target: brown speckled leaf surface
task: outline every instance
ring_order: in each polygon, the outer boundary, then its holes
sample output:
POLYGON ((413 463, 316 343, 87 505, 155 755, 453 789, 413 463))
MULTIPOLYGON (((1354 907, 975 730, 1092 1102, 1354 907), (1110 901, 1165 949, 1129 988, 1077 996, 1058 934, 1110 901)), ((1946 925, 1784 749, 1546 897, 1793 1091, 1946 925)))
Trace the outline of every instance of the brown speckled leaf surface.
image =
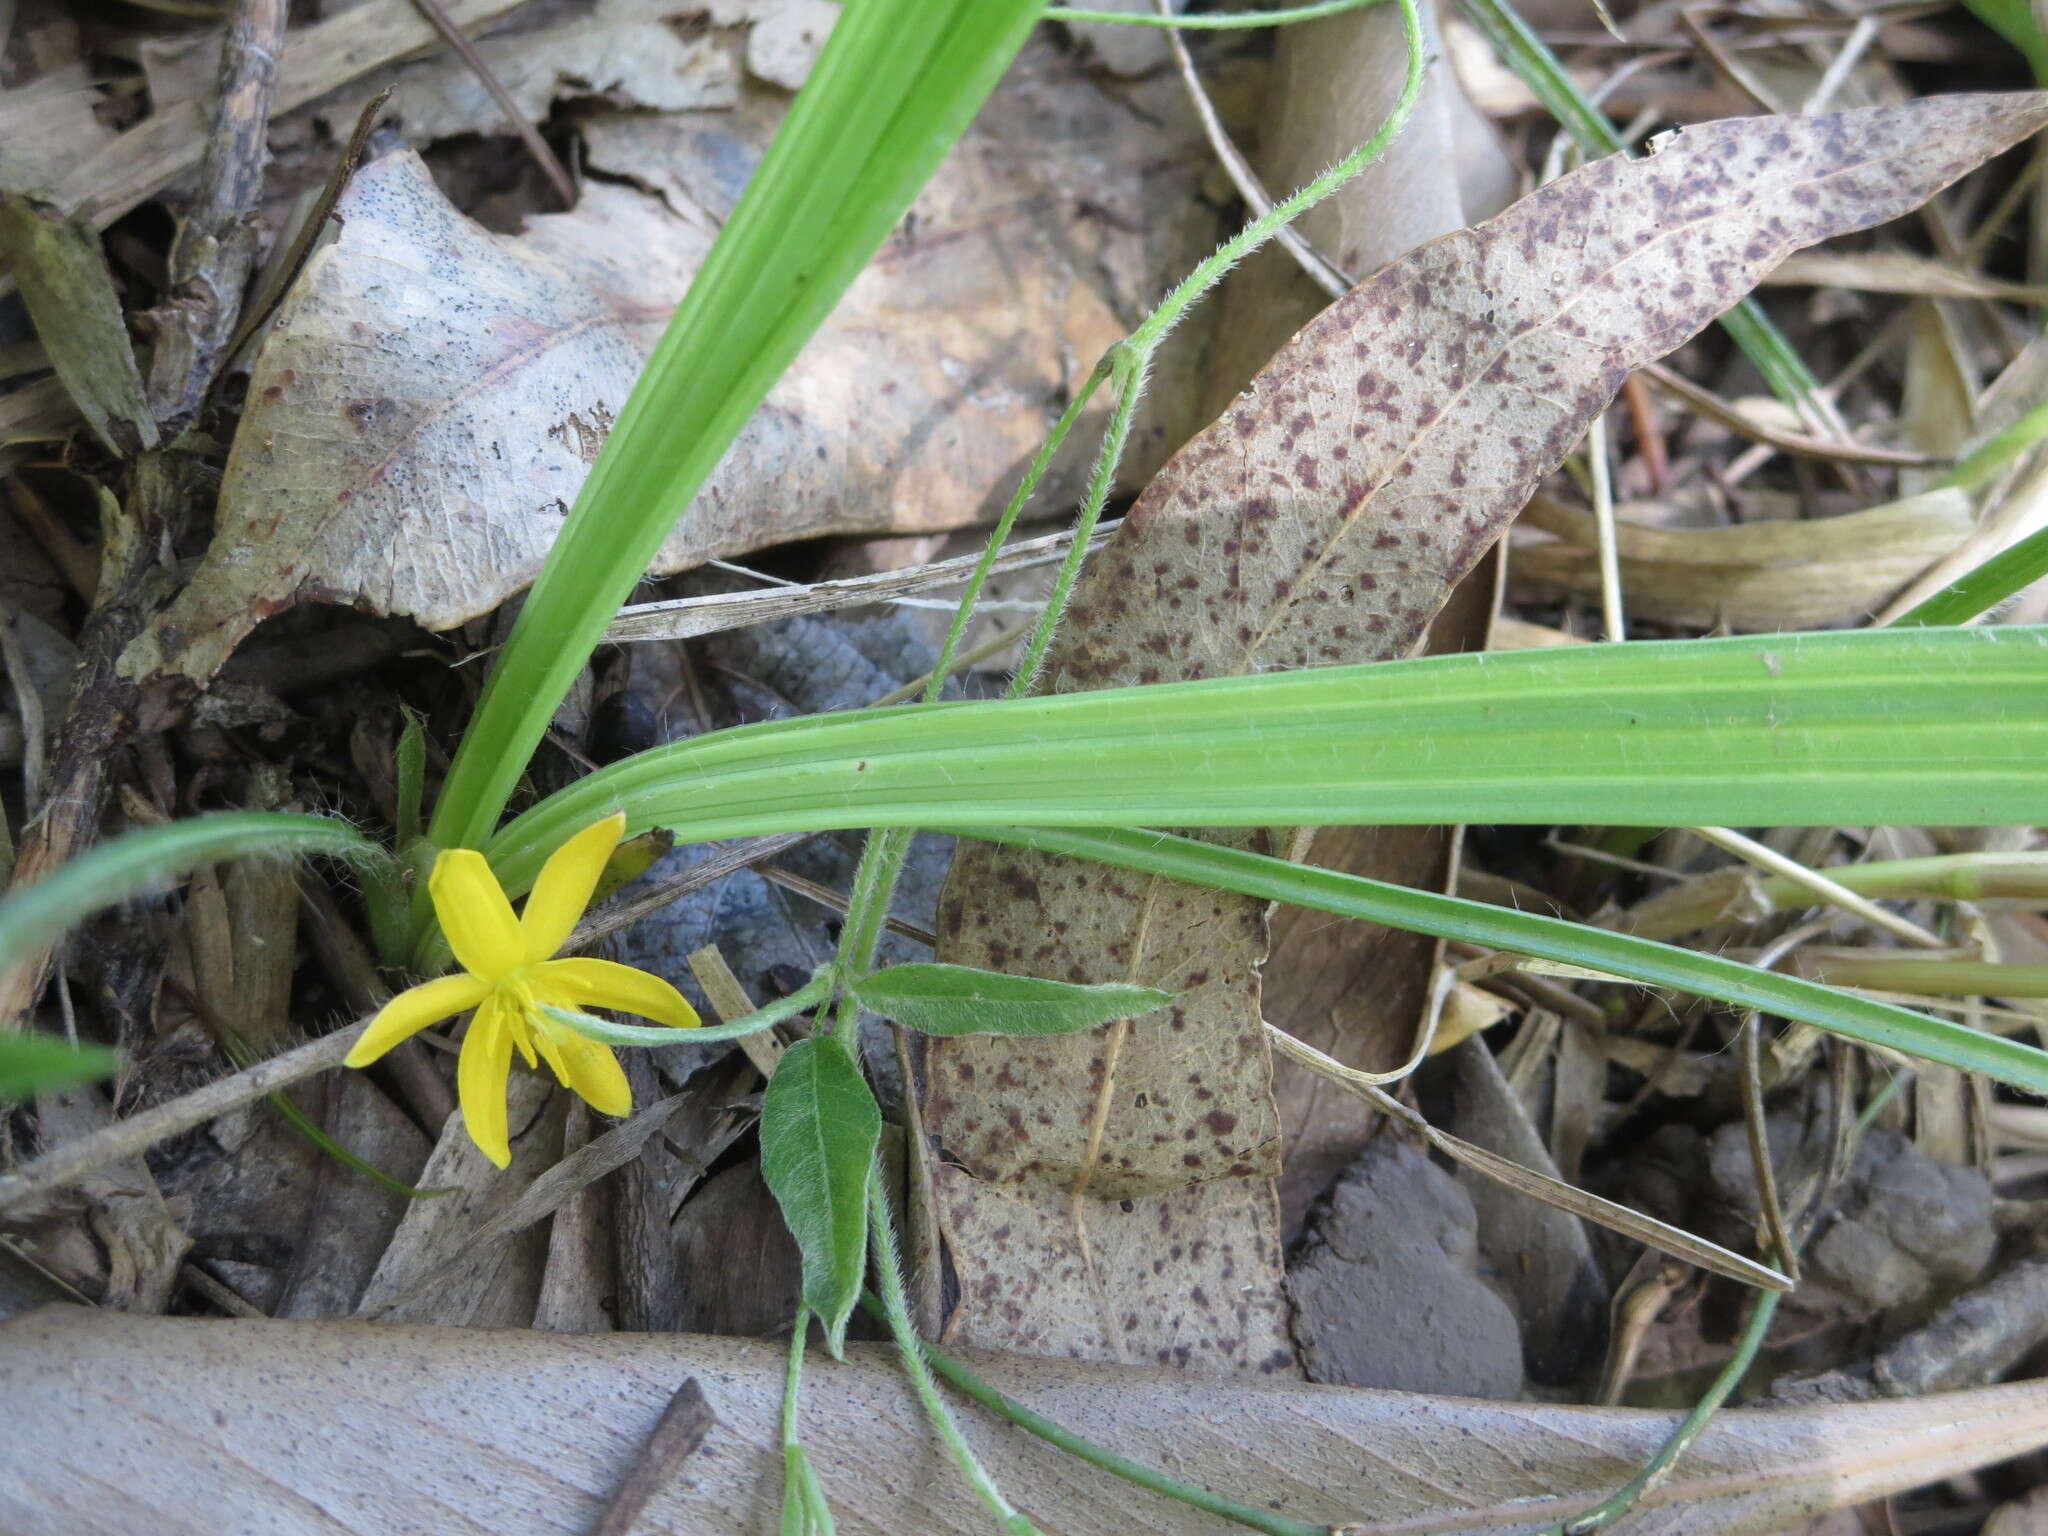
MULTIPOLYGON (((1066 691, 1401 657, 1411 651, 1446 598, 1633 369, 1689 339, 1796 248, 1895 218, 2048 120, 2048 97, 1968 94, 1846 114, 1736 120, 1689 127, 1646 159, 1608 158, 1558 179, 1485 224, 1429 243, 1383 270, 1307 325, 1237 402, 1168 464, 1085 575, 1045 673, 1048 688, 1066 691)), ((962 1296, 952 1336, 976 1346, 1098 1358, 1174 1362, 1213 1372, 1290 1366, 1271 1185, 1282 1155, 1259 1014, 1266 913, 1259 903, 1023 852, 976 846, 959 855, 941 912, 943 959, 1065 979, 1137 981, 1183 993, 1172 1012, 1063 1040, 934 1042, 926 1117, 944 1152, 937 1198, 962 1296)))

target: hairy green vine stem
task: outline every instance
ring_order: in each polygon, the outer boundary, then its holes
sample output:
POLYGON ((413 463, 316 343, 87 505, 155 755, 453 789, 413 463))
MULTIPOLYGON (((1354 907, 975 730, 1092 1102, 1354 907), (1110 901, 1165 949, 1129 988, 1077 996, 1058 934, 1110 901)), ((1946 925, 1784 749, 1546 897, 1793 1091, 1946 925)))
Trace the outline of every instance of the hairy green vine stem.
POLYGON ((1035 1525, 1011 1506, 972 1450, 935 1385, 925 1357, 925 1346, 910 1317, 893 1223, 878 1164, 869 1186, 869 1222, 876 1272, 882 1288, 882 1309, 910 1381, 924 1411, 971 1487, 996 1517, 1006 1536, 1042 1536, 1035 1525))

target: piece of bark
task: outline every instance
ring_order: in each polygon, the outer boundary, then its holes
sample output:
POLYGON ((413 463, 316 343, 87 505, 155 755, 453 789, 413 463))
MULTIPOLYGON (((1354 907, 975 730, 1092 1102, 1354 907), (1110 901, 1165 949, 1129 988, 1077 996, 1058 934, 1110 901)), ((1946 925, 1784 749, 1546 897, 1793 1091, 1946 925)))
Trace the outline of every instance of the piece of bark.
POLYGON ((460 1112, 450 1118, 420 1178, 427 1187, 455 1187, 457 1193, 411 1204, 357 1305, 357 1315, 398 1322, 433 1322, 478 1327, 526 1327, 532 1323, 546 1261, 546 1227, 529 1228, 507 1243, 488 1245, 461 1271, 430 1290, 392 1305, 390 1300, 411 1289, 413 1277, 464 1251, 474 1230, 517 1199, 531 1181, 560 1158, 567 1093, 556 1093, 552 1079, 515 1068, 508 1083, 512 1162, 500 1171, 472 1143, 460 1112))
POLYGON ((787 1331, 800 1299, 801 1256, 760 1173, 758 1161, 750 1159, 715 1175, 680 1209, 672 1228, 680 1293, 680 1332, 762 1338, 787 1331))
MULTIPOLYGON (((608 1239, 609 1183, 600 1179, 573 1194, 555 1210, 549 1224, 547 1256, 533 1326, 557 1332, 609 1332, 616 1298, 612 1248, 608 1239)), ((564 1130, 564 1157, 583 1149, 593 1137, 592 1115, 587 1105, 578 1099, 569 1105, 564 1130)))
MULTIPOLYGON (((411 1204, 404 1195, 324 1156, 319 1162, 304 1232, 275 1311, 277 1317, 304 1320, 347 1317, 355 1311, 377 1263, 411 1204)), ((343 1071, 323 1078, 328 1108, 323 1127, 336 1141, 395 1179, 416 1185, 433 1147, 427 1138, 364 1073, 343 1071)))

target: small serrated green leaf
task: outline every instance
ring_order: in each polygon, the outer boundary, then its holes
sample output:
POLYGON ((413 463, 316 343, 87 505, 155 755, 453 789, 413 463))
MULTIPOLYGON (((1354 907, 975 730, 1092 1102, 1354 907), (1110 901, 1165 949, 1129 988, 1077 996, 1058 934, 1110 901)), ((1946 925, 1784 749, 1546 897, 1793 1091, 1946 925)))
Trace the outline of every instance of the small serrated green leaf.
POLYGON ((91 1045, 73 1047, 67 1040, 36 1033, 0 1034, 0 1103, 22 1100, 39 1091, 91 1081, 111 1075, 119 1062, 116 1053, 108 1048, 91 1045))
POLYGON ((1174 994, 1147 987, 1120 983, 1078 984, 1002 973, 956 964, 904 964, 871 974, 850 988, 862 1005, 921 1033, 940 1036, 987 1034, 1017 1036, 1068 1034, 1148 1013, 1172 1002, 1174 994))
POLYGON ((802 1254, 802 1300, 824 1326, 827 1348, 841 1358, 847 1321, 860 1293, 867 1242, 867 1194, 881 1127, 880 1111, 853 1055, 840 1036, 822 1036, 799 1041, 785 1052, 765 1095, 760 1122, 761 1171, 802 1254))

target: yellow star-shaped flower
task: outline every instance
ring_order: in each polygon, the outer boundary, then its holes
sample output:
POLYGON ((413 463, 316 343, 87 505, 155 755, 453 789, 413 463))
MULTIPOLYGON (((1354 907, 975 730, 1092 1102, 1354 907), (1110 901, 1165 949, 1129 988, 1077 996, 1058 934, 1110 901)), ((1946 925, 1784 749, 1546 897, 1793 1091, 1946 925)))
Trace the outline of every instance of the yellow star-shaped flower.
POLYGON ((619 812, 571 837, 546 862, 518 918, 481 853, 461 848, 439 853, 429 879, 429 891, 440 924, 461 970, 397 994, 374 1018, 344 1059, 350 1067, 364 1067, 421 1029, 475 1008, 458 1064, 459 1097, 467 1129, 474 1143, 501 1169, 510 1162, 506 1089, 515 1048, 532 1069, 543 1056, 560 1081, 606 1115, 623 1116, 631 1111, 631 1090, 612 1049, 556 1023, 542 1011, 547 1005, 582 1012, 594 1007, 618 1009, 682 1029, 700 1024, 696 1012, 668 981, 632 967, 596 958, 552 958, 579 922, 627 822, 619 812))

